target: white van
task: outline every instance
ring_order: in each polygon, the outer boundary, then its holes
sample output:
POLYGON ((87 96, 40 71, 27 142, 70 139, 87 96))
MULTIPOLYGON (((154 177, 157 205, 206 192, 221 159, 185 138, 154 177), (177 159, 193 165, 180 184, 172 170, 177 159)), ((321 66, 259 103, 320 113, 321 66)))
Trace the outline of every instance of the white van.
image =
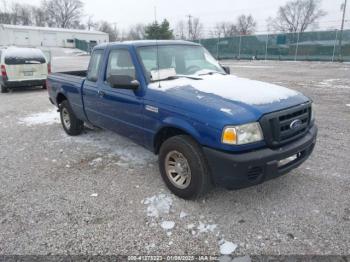
POLYGON ((25 48, 9 47, 7 48, 0 49, 0 68, 1 72, 0 77, 0 81, 1 93, 6 93, 10 89, 18 87, 27 87, 40 86, 46 89, 46 81, 48 73, 50 73, 50 65, 47 61, 47 59, 44 54, 40 49, 30 48, 25 48))

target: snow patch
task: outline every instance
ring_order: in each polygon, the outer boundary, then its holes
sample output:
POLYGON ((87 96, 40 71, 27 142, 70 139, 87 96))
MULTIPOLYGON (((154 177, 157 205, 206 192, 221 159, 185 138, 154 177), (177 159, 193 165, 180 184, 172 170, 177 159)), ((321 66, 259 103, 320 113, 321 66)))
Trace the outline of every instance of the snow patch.
POLYGON ((237 246, 237 245, 231 242, 227 241, 223 241, 222 245, 221 243, 220 246, 220 253, 223 255, 229 255, 231 254, 236 250, 237 246))
POLYGON ((164 221, 161 223, 161 227, 165 230, 170 230, 174 228, 175 224, 175 222, 171 221, 164 221))
POLYGON ((188 214, 186 212, 182 211, 180 213, 180 219, 182 219, 188 216, 188 214))
POLYGON ((205 224, 201 222, 199 222, 199 224, 197 228, 199 232, 199 233, 203 233, 214 232, 215 228, 216 230, 217 225, 215 224, 205 224))
POLYGON ((346 104, 347 107, 350 107, 350 104, 346 104))
POLYGON ((315 84, 319 87, 329 88, 338 89, 350 89, 350 87, 347 83, 346 84, 344 79, 327 79, 315 84))
POLYGON ((220 111, 228 114, 233 115, 232 112, 232 110, 230 109, 225 108, 221 108, 220 111))
POLYGON ((187 229, 192 229, 196 226, 193 224, 189 224, 188 226, 187 224, 187 229))
POLYGON ((102 162, 104 160, 100 157, 95 159, 94 159, 88 164, 91 166, 95 166, 102 162))
POLYGON ((171 89, 178 88, 192 87, 195 89, 204 93, 217 95, 224 98, 248 104, 254 105, 267 104, 281 101, 300 94, 298 92, 273 84, 242 78, 231 75, 226 75, 216 74, 214 75, 210 75, 200 76, 203 80, 194 80, 186 78, 181 78, 174 80, 161 82, 161 88, 159 88, 159 83, 150 83, 148 88, 160 91, 167 91, 171 89))
POLYGON ((153 161, 156 161, 156 157, 152 153, 145 149, 133 143, 129 140, 115 133, 108 131, 98 131, 94 132, 89 132, 80 136, 76 137, 64 137, 67 141, 80 143, 86 146, 93 146, 102 149, 110 151, 108 157, 112 158, 117 156, 118 160, 114 162, 121 167, 129 167, 133 165, 144 165, 153 161))
POLYGON ((169 214, 173 201, 171 197, 164 194, 159 194, 145 199, 142 204, 148 205, 147 210, 147 215, 150 217, 155 217, 157 218, 165 214, 169 214))
POLYGON ((41 125, 50 125, 59 123, 59 115, 56 110, 51 110, 47 112, 34 113, 23 118, 19 119, 19 122, 28 126, 41 125))

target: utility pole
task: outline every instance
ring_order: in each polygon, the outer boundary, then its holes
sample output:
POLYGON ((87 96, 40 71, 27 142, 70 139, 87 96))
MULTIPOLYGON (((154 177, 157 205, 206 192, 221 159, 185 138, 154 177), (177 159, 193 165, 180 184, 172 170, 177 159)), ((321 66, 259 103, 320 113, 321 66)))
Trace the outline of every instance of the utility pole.
POLYGON ((192 33, 193 35, 192 28, 192 16, 190 15, 188 15, 188 39, 192 40, 190 39, 192 39, 192 33))
POLYGON ((340 62, 343 60, 342 55, 342 45, 343 35, 345 19, 347 3, 347 0, 345 0, 344 4, 343 5, 343 12, 341 28, 340 32, 339 47, 339 56, 340 62))
POLYGON ((157 8, 158 7, 154 6, 154 22, 157 23, 157 8))

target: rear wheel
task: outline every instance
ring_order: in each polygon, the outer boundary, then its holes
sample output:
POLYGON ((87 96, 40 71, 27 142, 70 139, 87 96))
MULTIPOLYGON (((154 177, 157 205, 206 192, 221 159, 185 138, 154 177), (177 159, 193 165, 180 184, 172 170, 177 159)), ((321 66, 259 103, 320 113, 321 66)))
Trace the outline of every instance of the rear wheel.
POLYGON ((76 136, 81 134, 83 129, 84 122, 76 118, 72 109, 68 101, 66 100, 60 104, 60 116, 62 125, 66 133, 71 136, 76 136))
POLYGON ((8 88, 2 85, 0 85, 1 89, 1 93, 8 93, 8 88))
POLYGON ((210 173, 203 153, 199 145, 191 137, 184 135, 178 135, 167 140, 161 145, 159 156, 159 166, 162 177, 169 189, 176 195, 185 199, 195 199, 203 195, 208 192, 211 186, 210 173))

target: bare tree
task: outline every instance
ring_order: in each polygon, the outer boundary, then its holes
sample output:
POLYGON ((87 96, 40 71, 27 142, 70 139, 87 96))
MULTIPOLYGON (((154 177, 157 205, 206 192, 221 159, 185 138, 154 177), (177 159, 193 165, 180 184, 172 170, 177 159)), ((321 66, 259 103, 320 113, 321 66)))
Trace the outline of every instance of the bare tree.
POLYGON ((186 30, 186 25, 185 21, 182 20, 178 22, 175 29, 175 37, 178 39, 184 40, 188 39, 186 37, 187 28, 186 30))
POLYGON ((249 16, 243 15, 242 15, 238 17, 237 22, 237 29, 240 35, 249 35, 254 33, 256 29, 257 24, 254 19, 252 15, 247 15, 249 16))
POLYGON ((54 25, 63 28, 74 28, 80 24, 80 20, 83 12, 83 5, 82 1, 78 0, 43 0, 43 7, 49 18, 54 25))
POLYGON ((23 4, 15 3, 12 6, 11 10, 12 14, 12 24, 19 25, 32 25, 32 17, 31 6, 23 4))
POLYGON ((213 37, 232 37, 238 34, 237 26, 234 24, 230 22, 222 22, 216 24, 213 31, 211 33, 213 37))
POLYGON ((37 26, 43 27, 47 25, 48 18, 45 12, 42 8, 34 7, 35 6, 31 7, 32 17, 32 23, 37 26))
POLYGON ((116 26, 112 27, 114 26, 110 23, 106 21, 101 21, 98 25, 98 30, 107 33, 109 36, 109 40, 112 42, 117 41, 119 35, 119 31, 117 30, 116 26))
POLYGON ((12 24, 12 14, 8 8, 7 2, 6 0, 2 0, 0 3, 1 4, 0 13, 0 23, 5 24, 12 24))
POLYGON ((326 15, 326 12, 321 9, 321 0, 294 0, 289 2, 285 5, 280 7, 278 11, 277 17, 273 19, 268 19, 269 28, 275 31, 290 32, 303 32, 313 25, 317 24, 317 21, 322 17, 326 15))
POLYGON ((131 40, 141 40, 145 38, 145 25, 143 24, 137 24, 135 25, 134 25, 129 28, 129 32, 126 33, 128 39, 131 40))
POLYGON ((199 18, 194 18, 191 24, 192 24, 192 27, 191 31, 192 33, 189 40, 197 40, 202 36, 203 30, 203 24, 201 23, 199 18))
POLYGON ((193 17, 189 15, 189 19, 188 21, 180 20, 177 24, 175 30, 175 32, 176 38, 184 40, 192 40, 190 41, 198 40, 203 34, 203 24, 201 23, 199 18, 193 17))

